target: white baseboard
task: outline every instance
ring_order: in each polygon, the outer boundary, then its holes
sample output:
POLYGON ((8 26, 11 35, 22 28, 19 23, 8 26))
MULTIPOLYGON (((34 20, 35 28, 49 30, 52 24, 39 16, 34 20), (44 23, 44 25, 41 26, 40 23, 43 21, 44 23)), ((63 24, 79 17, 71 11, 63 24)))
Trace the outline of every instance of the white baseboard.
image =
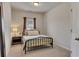
POLYGON ((59 46, 67 50, 71 51, 72 50, 68 48, 60 45, 59 46))
POLYGON ((55 44, 58 46, 67 50, 71 52, 71 49, 59 44, 55 44))

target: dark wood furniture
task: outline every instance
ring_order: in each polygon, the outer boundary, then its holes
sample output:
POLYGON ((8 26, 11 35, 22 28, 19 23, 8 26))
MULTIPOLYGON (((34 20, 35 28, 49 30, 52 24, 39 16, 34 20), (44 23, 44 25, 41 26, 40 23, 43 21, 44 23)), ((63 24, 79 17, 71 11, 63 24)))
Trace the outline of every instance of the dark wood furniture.
POLYGON ((22 37, 20 36, 14 36, 16 37, 12 37, 12 45, 19 44, 23 43, 22 42, 22 37))

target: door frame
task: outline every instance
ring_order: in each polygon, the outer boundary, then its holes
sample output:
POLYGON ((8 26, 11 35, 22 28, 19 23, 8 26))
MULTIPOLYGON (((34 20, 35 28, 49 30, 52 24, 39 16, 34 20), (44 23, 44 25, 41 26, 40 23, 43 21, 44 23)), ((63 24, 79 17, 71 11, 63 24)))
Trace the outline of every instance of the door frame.
POLYGON ((5 41, 3 37, 2 24, 2 20, 1 9, 1 5, 0 8, 0 42, 1 48, 0 46, 1 52, 1 57, 5 57, 5 41))

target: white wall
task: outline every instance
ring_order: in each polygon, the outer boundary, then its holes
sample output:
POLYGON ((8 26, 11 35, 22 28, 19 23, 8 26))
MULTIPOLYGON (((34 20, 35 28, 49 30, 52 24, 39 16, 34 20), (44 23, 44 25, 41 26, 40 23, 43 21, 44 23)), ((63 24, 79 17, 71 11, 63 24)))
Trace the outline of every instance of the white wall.
POLYGON ((12 9, 12 22, 11 20, 12 24, 19 24, 19 31, 21 31, 22 33, 23 27, 23 17, 29 17, 34 18, 35 16, 36 20, 36 25, 37 31, 38 29, 41 33, 42 35, 43 33, 43 14, 39 13, 31 12, 24 11, 22 10, 12 9))
POLYGON ((44 21, 45 21, 44 25, 47 24, 46 26, 44 26, 47 29, 47 35, 49 35, 50 36, 53 37, 56 43, 57 44, 65 48, 70 49, 70 40, 71 40, 71 33, 70 30, 71 30, 71 25, 70 24, 71 24, 71 21, 70 21, 70 5, 68 3, 63 3, 63 4, 61 4, 55 8, 47 12, 45 15, 45 18, 44 21), (47 23, 46 23, 47 20, 47 23), (46 27, 47 26, 47 27, 46 27))
POLYGON ((47 34, 47 18, 46 13, 44 13, 43 18, 43 30, 44 30, 43 32, 46 36, 47 34))
POLYGON ((11 36, 10 32, 11 34, 10 30, 11 20, 11 7, 10 3, 6 2, 3 2, 2 5, 2 23, 3 33, 5 41, 5 45, 6 55, 7 57, 11 44, 11 36))

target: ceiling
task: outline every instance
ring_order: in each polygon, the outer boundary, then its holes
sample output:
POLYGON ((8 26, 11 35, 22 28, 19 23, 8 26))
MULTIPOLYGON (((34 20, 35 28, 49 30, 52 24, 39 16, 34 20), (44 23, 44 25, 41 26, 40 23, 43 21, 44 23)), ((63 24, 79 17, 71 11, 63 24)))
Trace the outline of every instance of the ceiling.
POLYGON ((37 12, 46 12, 53 8, 54 8, 58 5, 62 3, 60 2, 39 2, 39 6, 37 7, 38 6, 33 6, 33 2, 12 2, 11 5, 12 3, 12 8, 17 9, 28 11, 37 12))

